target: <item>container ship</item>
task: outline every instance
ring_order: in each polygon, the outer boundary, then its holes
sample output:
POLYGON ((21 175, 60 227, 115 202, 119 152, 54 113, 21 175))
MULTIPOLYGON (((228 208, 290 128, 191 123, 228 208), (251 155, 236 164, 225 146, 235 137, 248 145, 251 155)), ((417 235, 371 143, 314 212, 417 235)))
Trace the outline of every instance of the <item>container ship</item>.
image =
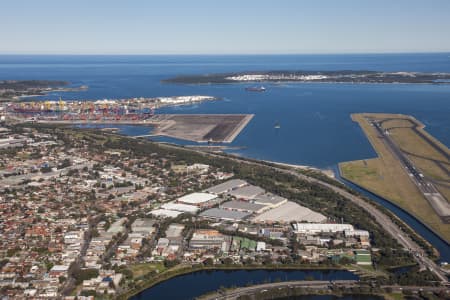
POLYGON ((264 86, 260 86, 258 87, 246 87, 245 89, 246 91, 257 92, 262 92, 266 91, 266 88, 264 86))

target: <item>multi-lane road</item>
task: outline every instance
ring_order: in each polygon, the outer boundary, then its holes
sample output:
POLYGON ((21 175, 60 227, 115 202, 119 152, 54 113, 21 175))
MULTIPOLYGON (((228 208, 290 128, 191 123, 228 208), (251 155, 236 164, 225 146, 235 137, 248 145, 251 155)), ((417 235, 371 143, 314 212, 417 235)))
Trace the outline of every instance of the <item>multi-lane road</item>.
MULTIPOLYGON (((247 287, 241 287, 223 292, 219 292, 201 297, 204 300, 227 300, 238 299, 243 296, 248 295, 254 295, 257 293, 263 293, 276 291, 287 288, 291 289, 302 288, 306 289, 306 288, 317 291, 332 290, 336 288, 349 289, 358 286, 358 282, 354 280, 337 280, 335 281, 289 281, 260 284, 247 287)), ((442 292, 449 293, 445 287, 419 286, 391 286, 387 285, 379 287, 386 291, 400 292, 406 290, 413 292, 435 292, 437 293, 442 292)))

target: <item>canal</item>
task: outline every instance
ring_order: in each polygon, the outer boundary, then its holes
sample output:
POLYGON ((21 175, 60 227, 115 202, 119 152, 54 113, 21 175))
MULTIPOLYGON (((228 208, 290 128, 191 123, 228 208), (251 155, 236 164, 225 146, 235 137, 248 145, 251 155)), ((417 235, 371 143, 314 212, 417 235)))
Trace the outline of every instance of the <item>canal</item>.
MULTIPOLYGON (((227 288, 232 287, 240 287, 244 286, 271 282, 301 280, 357 280, 358 276, 348 271, 340 270, 214 270, 210 271, 200 271, 178 276, 170 279, 152 287, 130 298, 132 300, 155 299, 188 300, 209 292, 215 291, 223 287, 227 288)), ((321 300, 336 298, 297 298, 300 299, 314 299, 321 300)), ((348 299, 379 299, 377 298, 345 298, 348 299)))

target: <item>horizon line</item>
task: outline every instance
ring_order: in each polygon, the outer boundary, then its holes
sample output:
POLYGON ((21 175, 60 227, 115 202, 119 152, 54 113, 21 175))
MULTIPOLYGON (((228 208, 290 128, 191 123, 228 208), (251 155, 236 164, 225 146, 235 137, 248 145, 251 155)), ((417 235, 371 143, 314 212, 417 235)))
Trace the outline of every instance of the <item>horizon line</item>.
POLYGON ((31 55, 36 56, 117 56, 121 55, 126 56, 242 56, 246 55, 251 56, 280 55, 353 55, 364 55, 371 54, 369 55, 384 54, 445 54, 450 53, 450 50, 443 51, 439 50, 437 51, 392 51, 374 52, 370 51, 366 52, 305 52, 289 53, 283 52, 261 53, 60 53, 6 53, 0 53, 0 56, 27 56, 31 55))

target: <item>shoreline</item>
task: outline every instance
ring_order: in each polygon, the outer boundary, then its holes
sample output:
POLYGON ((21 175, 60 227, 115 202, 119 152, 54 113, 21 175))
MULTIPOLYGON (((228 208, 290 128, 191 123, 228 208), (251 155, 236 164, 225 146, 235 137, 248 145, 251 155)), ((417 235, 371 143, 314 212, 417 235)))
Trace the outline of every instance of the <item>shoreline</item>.
POLYGON ((235 128, 223 141, 223 143, 230 143, 235 139, 254 117, 254 114, 247 114, 235 128))
MULTIPOLYGON (((343 176, 341 171, 338 172, 340 172, 339 176, 346 181, 356 186, 362 190, 379 198, 383 200, 384 200, 410 216, 417 222, 419 223, 427 229, 431 231, 437 237, 448 246, 450 247, 450 242, 448 241, 428 225, 423 222, 413 213, 403 208, 394 202, 386 198, 367 188, 366 188, 343 176)), ((438 250, 420 234, 416 233, 417 235, 423 239, 429 244, 440 254, 438 250)), ((399 217, 393 212, 392 213, 405 224, 412 229, 410 225, 409 225, 403 220, 399 217)), ((338 165, 338 169, 340 170, 340 165, 338 165)), ((387 207, 386 209, 390 211, 387 207)))
MULTIPOLYGON (((414 212, 400 204, 397 200, 393 200, 380 194, 376 191, 369 187, 365 187, 350 179, 344 176, 344 172, 342 170, 342 165, 346 163, 356 162, 354 161, 347 162, 339 162, 338 167, 340 177, 344 179, 365 191, 366 191, 388 202, 404 212, 411 216, 417 221, 437 236, 440 240, 444 241, 448 245, 450 245, 450 240, 442 234, 428 224, 428 221, 423 216, 421 217, 414 212)), ((369 159, 382 159, 384 155, 383 153, 383 149, 376 145, 377 140, 374 140, 367 132, 367 128, 361 125, 360 121, 356 119, 358 116, 371 115, 371 113, 353 113, 350 118, 359 125, 363 133, 376 153, 375 157, 369 159)), ((413 116, 401 114, 389 114, 393 116, 399 117, 411 120, 416 123, 419 127, 420 132, 427 136, 429 138, 436 142, 443 151, 446 151, 445 146, 439 141, 424 130, 425 125, 413 116)), ((399 169, 402 171, 404 169, 399 169)))
POLYGON ((295 168, 295 169, 308 170, 320 172, 329 177, 334 179, 337 177, 336 176, 335 172, 331 169, 323 169, 311 166, 305 165, 301 165, 285 163, 267 160, 261 160, 261 161, 281 166, 295 168))
MULTIPOLYGON (((128 291, 123 294, 118 296, 118 299, 129 299, 143 292, 148 289, 150 289, 159 284, 177 277, 203 271, 250 271, 266 270, 267 271, 276 271, 280 270, 287 271, 318 271, 316 270, 325 271, 347 271, 353 274, 349 269, 329 266, 324 267, 318 266, 298 266, 294 265, 276 266, 240 266, 236 265, 226 266, 220 266, 220 265, 208 267, 208 266, 199 265, 199 267, 196 265, 185 265, 184 268, 180 268, 179 270, 172 270, 174 274, 169 274, 167 278, 156 278, 153 282, 151 279, 145 283, 142 287, 140 287, 136 290, 132 290, 128 291)), ((157 275, 156 277, 165 275, 164 271, 163 273, 157 275)), ((165 272, 170 272, 170 269, 165 272)))

